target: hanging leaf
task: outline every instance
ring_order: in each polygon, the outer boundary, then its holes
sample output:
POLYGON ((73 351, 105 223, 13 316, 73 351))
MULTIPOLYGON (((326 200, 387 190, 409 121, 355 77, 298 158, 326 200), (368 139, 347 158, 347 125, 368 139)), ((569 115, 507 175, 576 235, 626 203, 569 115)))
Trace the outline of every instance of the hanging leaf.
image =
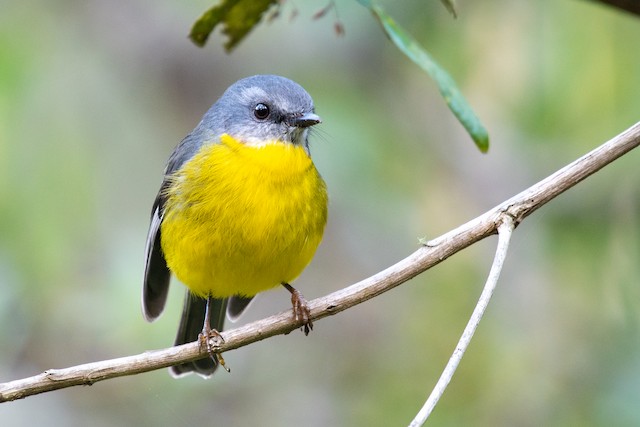
POLYGON ((223 32, 227 37, 224 47, 228 53, 252 30, 255 25, 259 23, 264 13, 270 8, 279 4, 278 0, 222 0, 222 2, 206 11, 195 23, 192 28, 189 36, 194 43, 201 47, 205 45, 208 38, 218 24, 223 24, 223 32))
POLYGON ((451 13, 454 18, 457 18, 457 9, 456 5, 455 0, 441 0, 442 3, 447 10, 451 13))
POLYGON ((378 6, 374 4, 369 0, 357 0, 363 5, 369 9, 377 19, 388 37, 405 55, 426 72, 436 83, 446 103, 467 131, 481 152, 487 152, 489 147, 489 137, 486 130, 466 100, 462 95, 454 81, 451 77, 431 56, 426 50, 378 6))

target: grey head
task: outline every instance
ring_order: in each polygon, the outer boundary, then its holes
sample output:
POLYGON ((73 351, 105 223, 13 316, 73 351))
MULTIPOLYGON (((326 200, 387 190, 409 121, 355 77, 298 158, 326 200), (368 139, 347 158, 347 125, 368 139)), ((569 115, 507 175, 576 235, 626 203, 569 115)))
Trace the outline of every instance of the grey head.
POLYGON ((274 75, 258 75, 242 79, 231 85, 205 115, 195 129, 180 142, 170 157, 164 172, 169 175, 180 168, 188 160, 199 151, 203 144, 217 143, 221 135, 225 133, 248 145, 261 145, 268 141, 277 140, 302 146, 309 154, 308 139, 309 127, 321 122, 320 117, 314 113, 313 99, 300 85, 286 78, 274 75))
POLYGON ((225 133, 248 145, 261 145, 268 141, 277 140, 303 146, 308 151, 308 128, 321 122, 320 117, 315 114, 313 101, 310 95, 298 84, 284 77, 273 75, 258 75, 242 79, 231 85, 205 115, 198 126, 205 134, 218 136, 225 133))

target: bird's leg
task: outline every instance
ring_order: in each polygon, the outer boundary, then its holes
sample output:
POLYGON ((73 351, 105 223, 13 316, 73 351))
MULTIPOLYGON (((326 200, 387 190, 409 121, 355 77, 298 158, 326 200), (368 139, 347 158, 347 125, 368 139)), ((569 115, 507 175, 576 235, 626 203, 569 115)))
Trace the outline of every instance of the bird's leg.
POLYGON ((306 336, 313 328, 313 324, 310 318, 310 310, 307 302, 302 293, 297 290, 287 283, 281 283, 291 294, 291 300, 294 318, 296 321, 301 323, 306 336))
POLYGON ((221 343, 224 343, 224 338, 216 329, 212 329, 210 323, 210 307, 213 299, 208 295, 205 310, 205 315, 203 328, 201 334, 199 334, 199 340, 201 348, 205 347, 211 359, 218 363, 228 372, 231 370, 226 366, 223 356, 219 353, 213 351, 213 346, 211 345, 210 338, 215 338, 219 339, 221 343))

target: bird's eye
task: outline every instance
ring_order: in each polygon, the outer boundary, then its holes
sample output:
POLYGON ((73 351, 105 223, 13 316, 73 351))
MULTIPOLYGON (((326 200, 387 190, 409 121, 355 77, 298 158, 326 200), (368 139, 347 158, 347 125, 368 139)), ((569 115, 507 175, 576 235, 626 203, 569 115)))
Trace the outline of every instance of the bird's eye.
POLYGON ((257 119, 261 120, 265 120, 269 115, 270 114, 270 110, 268 106, 264 103, 260 103, 255 106, 254 111, 254 115, 257 119))

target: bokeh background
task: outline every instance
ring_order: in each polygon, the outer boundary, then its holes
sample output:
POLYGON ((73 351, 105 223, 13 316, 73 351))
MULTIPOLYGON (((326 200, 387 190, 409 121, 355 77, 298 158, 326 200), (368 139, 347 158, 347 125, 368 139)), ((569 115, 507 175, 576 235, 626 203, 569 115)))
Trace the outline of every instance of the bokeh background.
MULTIPOLYGON (((459 1, 460 17, 454 21, 437 0, 381 3, 450 71, 493 137, 489 154, 481 155, 445 106, 434 84, 388 42, 368 12, 354 1, 336 2, 346 36, 336 37, 334 12, 315 22, 311 17, 326 2, 287 1, 279 19, 256 29, 231 56, 223 52, 219 33, 201 50, 185 37, 193 23, 211 1, 72 0, 0 0, 0 383, 58 368, 166 347, 173 342, 183 295, 183 285, 173 283, 166 312, 154 325, 144 322, 140 309, 143 252, 150 210, 168 154, 228 85, 238 78, 258 73, 279 73, 300 82, 312 95, 324 121, 313 138, 312 154, 331 191, 330 218, 325 238, 312 264, 295 284, 309 299, 322 296, 373 274, 415 251, 420 237, 435 237, 486 211, 629 127, 640 118, 640 19, 586 0, 515 2, 503 0, 459 1)), ((632 152, 537 212, 518 227, 496 295, 463 362, 430 421, 440 426, 640 425, 640 167, 640 153, 632 152)), ((393 291, 319 323, 309 338, 300 333, 274 338, 225 354, 233 373, 220 372, 208 382, 196 376, 174 381, 165 370, 48 393, 0 405, 0 425, 97 426, 247 426, 405 426, 420 408, 440 374, 474 306, 489 269, 496 240, 491 237, 393 291)), ((289 308, 288 293, 276 290, 261 295, 241 322, 248 322, 289 308)))

